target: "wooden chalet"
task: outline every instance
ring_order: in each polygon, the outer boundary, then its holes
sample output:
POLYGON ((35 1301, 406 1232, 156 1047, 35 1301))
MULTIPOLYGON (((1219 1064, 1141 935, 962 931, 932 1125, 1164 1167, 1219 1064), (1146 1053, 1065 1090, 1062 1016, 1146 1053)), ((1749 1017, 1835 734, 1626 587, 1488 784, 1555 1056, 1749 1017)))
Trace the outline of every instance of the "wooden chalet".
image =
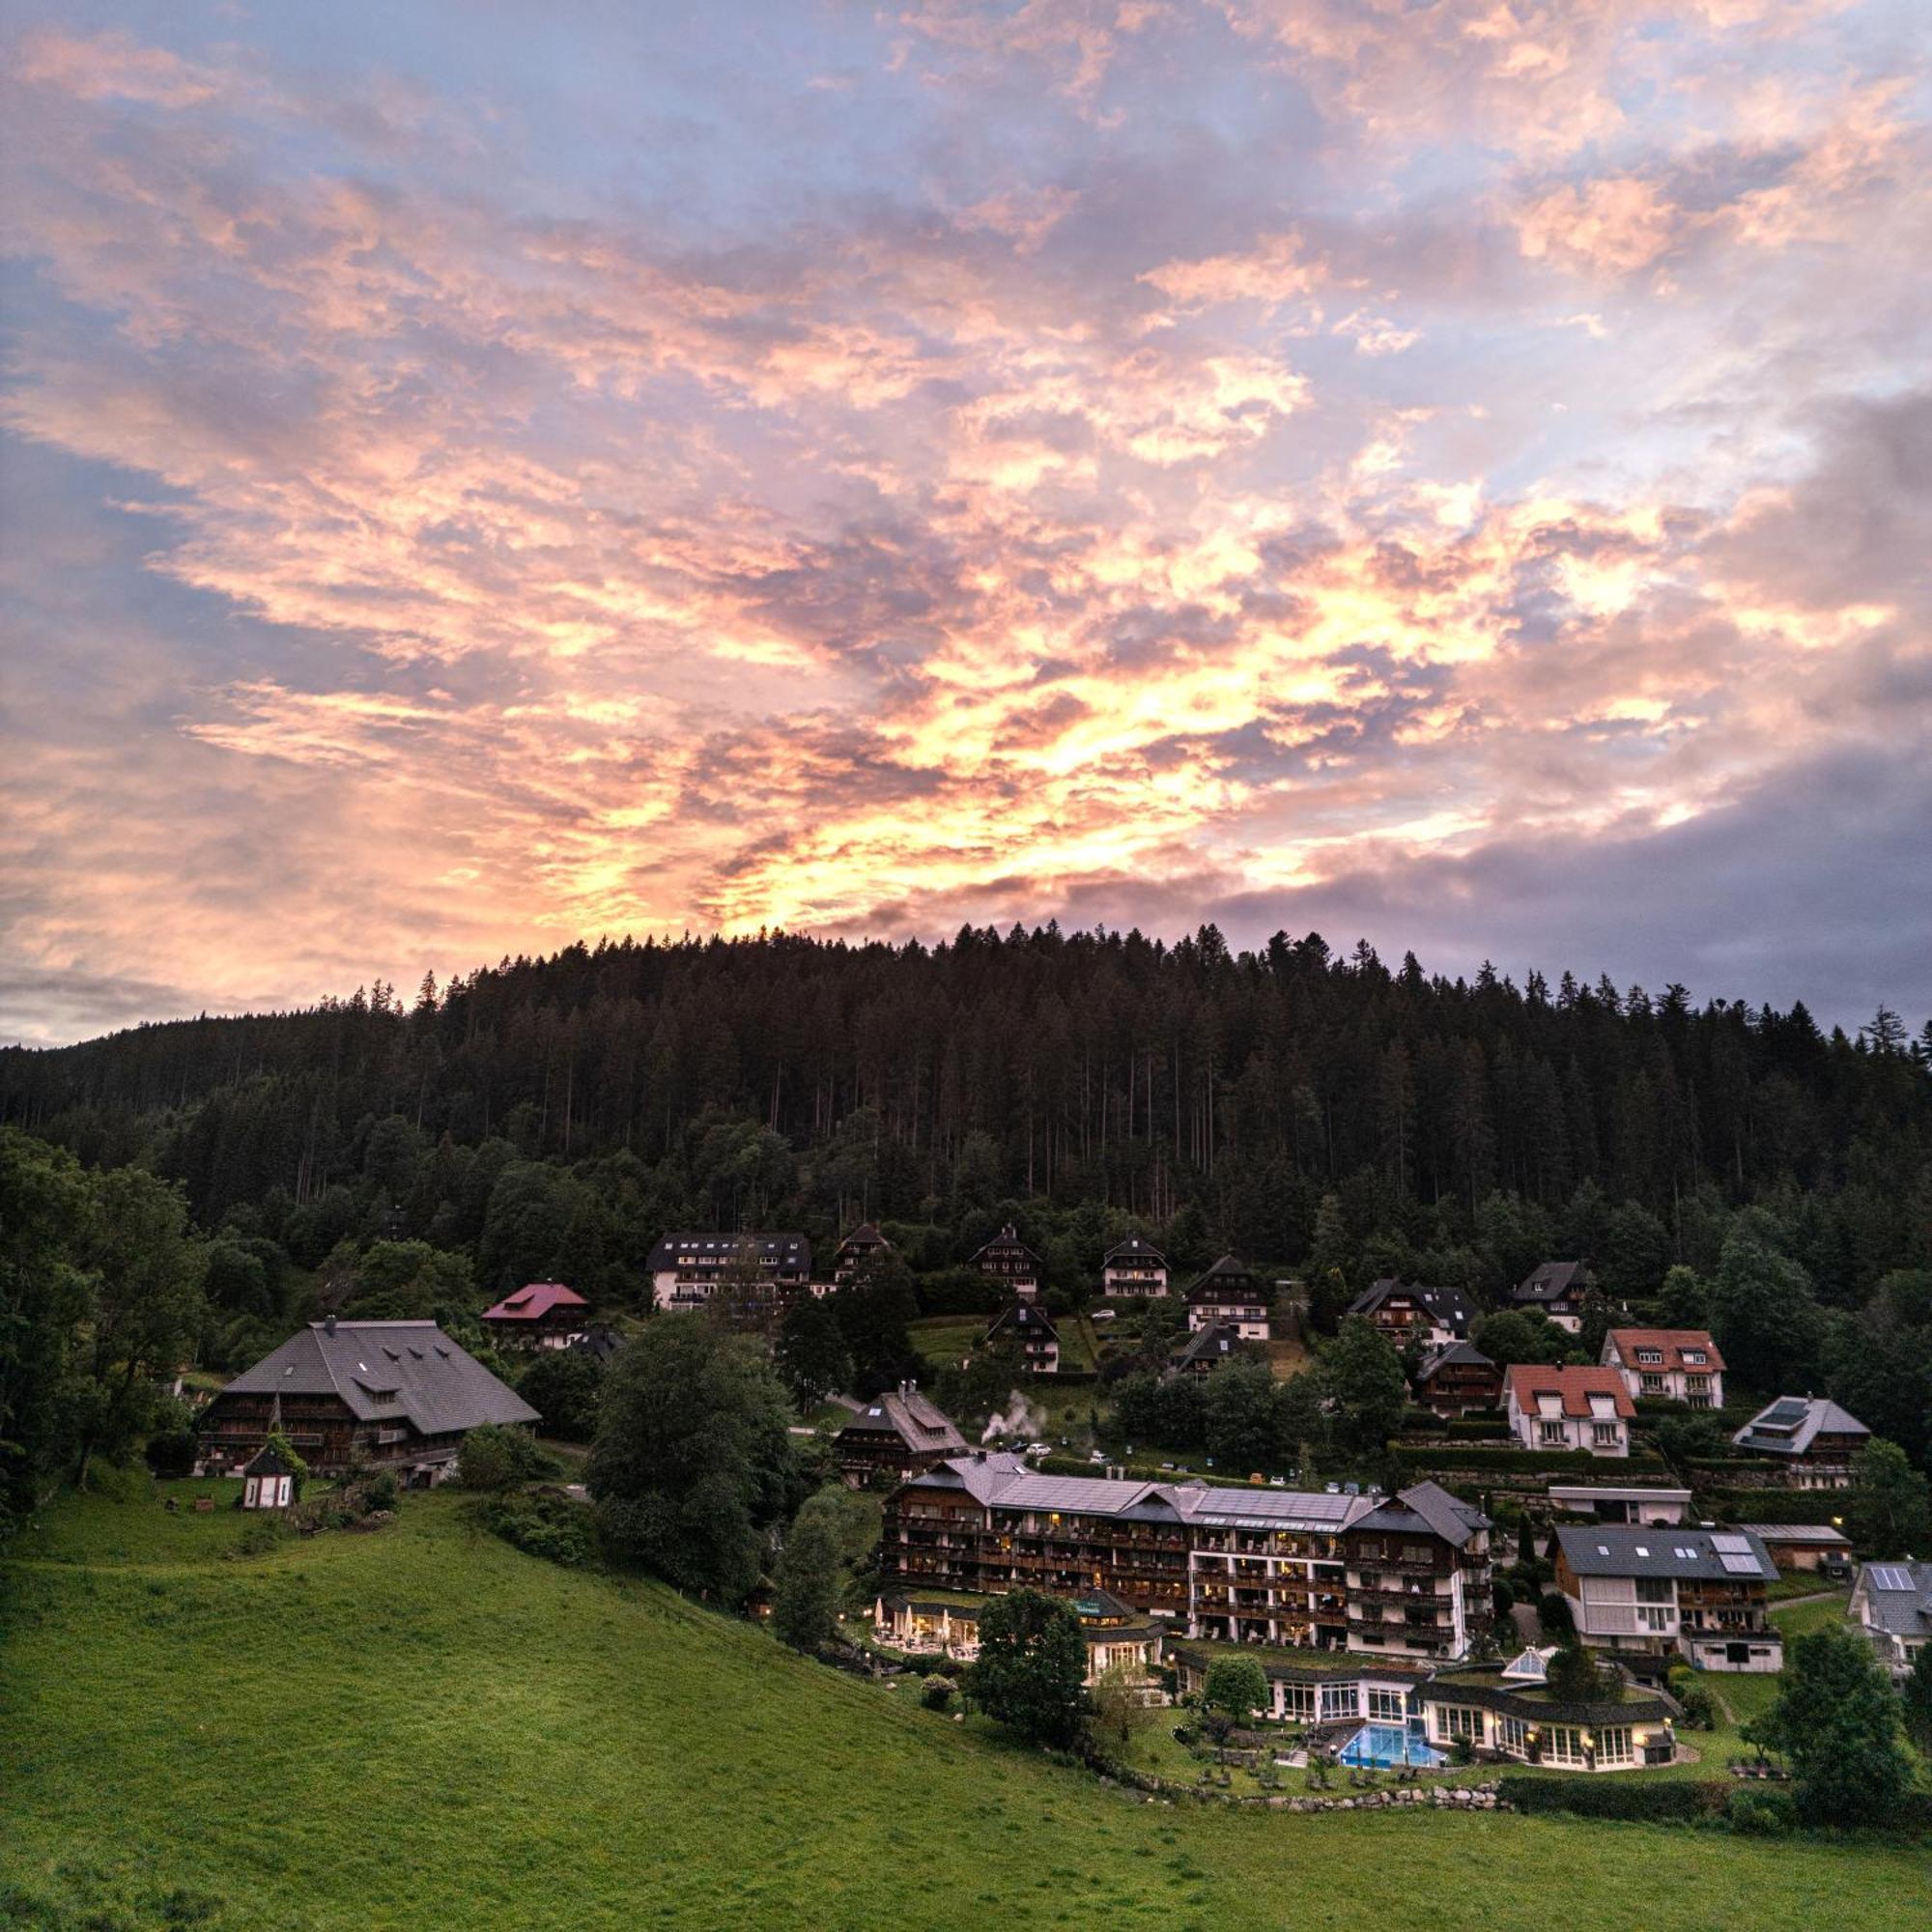
POLYGON ((304 1328, 214 1395, 198 1421, 198 1475, 238 1473, 264 1449, 277 1423, 292 1448, 318 1474, 337 1474, 362 1462, 404 1472, 412 1482, 432 1482, 450 1472, 467 1431, 484 1424, 526 1426, 537 1423, 539 1413, 428 1321, 339 1321, 333 1316, 304 1328))
POLYGON ((867 1221, 842 1239, 834 1255, 831 1269, 831 1279, 833 1287, 843 1287, 852 1281, 862 1266, 876 1255, 891 1251, 893 1245, 874 1222, 867 1221))
POLYGON ((1016 1298, 994 1320, 983 1340, 989 1344, 1005 1340, 1015 1342, 1020 1347, 1027 1371, 1036 1374, 1057 1374, 1060 1356, 1060 1342, 1057 1329, 1043 1308, 1034 1301, 1016 1298))
POLYGON ((888 1480, 902 1482, 949 1456, 963 1453, 968 1446, 954 1424, 911 1380, 902 1381, 895 1392, 882 1393, 857 1411, 834 1438, 834 1455, 847 1482, 861 1488, 888 1480))
POLYGON ((1101 1281, 1104 1298, 1151 1298, 1167 1296, 1170 1285, 1168 1264, 1158 1250, 1137 1235, 1113 1245, 1103 1256, 1101 1281))
POLYGON ((1233 1323, 1215 1322, 1193 1333, 1174 1350, 1169 1359, 1169 1373, 1199 1376, 1210 1374, 1229 1361, 1256 1353, 1256 1345, 1245 1343, 1233 1323))
POLYGON ((1456 1341, 1435 1348, 1418 1366, 1413 1383, 1418 1404, 1445 1417, 1500 1407, 1504 1374, 1499 1366, 1467 1342, 1456 1341))
POLYGON ((1009 1223, 970 1258, 969 1265, 1000 1283, 1010 1293, 1022 1300, 1032 1300, 1037 1295, 1045 1272, 1039 1257, 1018 1236, 1014 1224, 1009 1223))
POLYGON ((1434 1483, 1424 1481, 1381 1502, 1348 1525, 1342 1537, 1347 1571, 1349 1649, 1455 1659, 1467 1655, 1474 1634, 1488 1628, 1492 1618, 1489 1518, 1434 1483))
POLYGON ((1585 1297, 1594 1280, 1581 1261, 1547 1261, 1538 1264, 1511 1293, 1511 1305, 1520 1310, 1539 1310, 1553 1321, 1573 1333, 1580 1332, 1585 1297))
POLYGON ((1737 1447, 1770 1460, 1776 1466, 1777 1482, 1801 1489, 1841 1489, 1850 1487, 1853 1458, 1870 1441, 1869 1429, 1838 1405, 1824 1398, 1780 1397, 1757 1414, 1731 1438, 1737 1447))
POLYGON ((1188 1327, 1192 1333, 1219 1323, 1233 1326, 1243 1341, 1265 1342, 1269 1339, 1269 1291, 1252 1269, 1230 1255, 1224 1255, 1188 1289, 1188 1327))
POLYGON ((570 1347, 586 1333, 586 1315, 589 1304, 584 1297, 560 1283, 535 1283, 523 1287, 483 1312, 480 1319, 491 1337, 505 1346, 543 1350, 558 1350, 570 1347))
POLYGON ((1461 1288, 1406 1284, 1395 1278, 1383 1278, 1371 1285, 1350 1304, 1345 1314, 1366 1320, 1400 1348, 1414 1338, 1437 1347, 1468 1338, 1474 1318, 1474 1308, 1461 1288))

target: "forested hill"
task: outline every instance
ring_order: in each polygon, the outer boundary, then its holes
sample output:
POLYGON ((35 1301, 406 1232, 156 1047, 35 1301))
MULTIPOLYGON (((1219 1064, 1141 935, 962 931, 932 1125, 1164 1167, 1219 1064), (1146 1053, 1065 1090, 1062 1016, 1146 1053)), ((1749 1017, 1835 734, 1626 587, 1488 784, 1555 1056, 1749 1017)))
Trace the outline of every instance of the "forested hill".
POLYGON ((362 1217, 373 1190, 399 1232, 476 1235, 455 1179, 467 1148, 602 1172, 639 1217, 728 1226, 800 1224, 823 1239, 863 1214, 952 1224, 1006 1199, 1124 1210, 1197 1243, 1293 1264, 1307 1254, 1323 1194, 1338 1195, 1356 1239, 1439 1253, 1473 1239, 1486 1201, 1506 1196, 1531 1216, 1522 1239, 1583 1246, 1599 1217, 1634 1203, 1665 1231, 1673 1258, 1694 1258, 1731 1209, 1753 1201, 1777 1210, 1825 1301, 1855 1305, 1889 1268, 1923 1264, 1932 1211, 1932 1025, 1918 1041, 1888 1012, 1854 1037, 1822 1033, 1806 1012, 1575 981, 1432 979, 1410 955, 1392 971, 1365 944, 1340 956, 1316 936, 1234 954, 1211 926, 1171 947, 1132 934, 1067 934, 967 929, 940 947, 855 945, 781 935, 730 941, 606 944, 483 970, 407 1005, 384 985, 304 1011, 153 1025, 66 1049, 0 1052, 0 1117, 104 1164, 139 1160, 182 1180, 204 1226, 247 1204, 362 1217))

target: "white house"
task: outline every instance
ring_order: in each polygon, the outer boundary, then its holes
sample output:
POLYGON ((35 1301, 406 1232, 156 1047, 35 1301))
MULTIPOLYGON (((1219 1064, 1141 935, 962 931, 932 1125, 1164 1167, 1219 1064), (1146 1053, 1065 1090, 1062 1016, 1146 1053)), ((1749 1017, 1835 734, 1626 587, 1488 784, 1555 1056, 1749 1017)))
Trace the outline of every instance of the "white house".
POLYGON ((1723 1360, 1709 1332, 1700 1330, 1616 1328, 1606 1334, 1601 1362, 1619 1370, 1632 1396, 1682 1402, 1691 1408, 1722 1407, 1723 1360))
POLYGON ((1110 1298, 1165 1297, 1170 1292, 1169 1268, 1161 1253, 1137 1235, 1118 1243, 1104 1253, 1102 1267, 1102 1296, 1110 1298))
POLYGON ((1510 1367, 1505 1385, 1506 1415, 1512 1437, 1523 1448, 1558 1451, 1580 1450, 1599 1457, 1625 1458, 1630 1454, 1629 1426, 1636 1411, 1620 1373, 1608 1367, 1553 1367, 1520 1364, 1510 1367))
POLYGON ((1782 1665, 1782 1637, 1767 1613, 1767 1592, 1778 1574, 1762 1541, 1749 1529, 1715 1531, 1678 1526, 1575 1525, 1559 1528, 1555 1582, 1569 1604, 1577 1634, 1586 1645, 1615 1654, 1662 1659, 1678 1652, 1698 1668, 1776 1673, 1782 1665))

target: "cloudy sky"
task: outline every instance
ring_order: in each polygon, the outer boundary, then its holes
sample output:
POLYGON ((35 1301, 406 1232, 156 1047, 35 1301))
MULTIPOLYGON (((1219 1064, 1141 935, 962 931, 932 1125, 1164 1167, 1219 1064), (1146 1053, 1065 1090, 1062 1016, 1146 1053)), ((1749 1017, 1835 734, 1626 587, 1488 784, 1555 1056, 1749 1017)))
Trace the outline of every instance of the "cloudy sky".
POLYGON ((900 938, 993 920, 1359 935, 1443 971, 1538 965, 1864 1017, 1882 997, 1918 1025, 1932 1005, 1932 10, 1911 0, 833 0, 156 6, 10 0, 4 73, 0 1037, 56 1041, 177 1012, 298 1001, 605 934, 788 926, 900 938))

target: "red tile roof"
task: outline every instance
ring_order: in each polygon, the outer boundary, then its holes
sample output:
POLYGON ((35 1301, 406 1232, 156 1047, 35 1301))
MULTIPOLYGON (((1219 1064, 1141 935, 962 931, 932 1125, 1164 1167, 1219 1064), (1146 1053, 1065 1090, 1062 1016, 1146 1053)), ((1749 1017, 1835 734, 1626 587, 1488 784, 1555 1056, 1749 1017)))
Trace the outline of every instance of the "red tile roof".
POLYGON ((1610 1329, 1607 1340, 1624 1367, 1634 1370, 1643 1368, 1687 1369, 1693 1372, 1722 1371, 1726 1365, 1708 1331, 1640 1328, 1610 1329), (1635 1356, 1638 1349, 1656 1349, 1663 1357, 1662 1364, 1640 1364, 1635 1356), (1702 1362, 1685 1362, 1681 1354, 1686 1348, 1703 1351, 1705 1358, 1702 1362))
POLYGON ((581 1308, 589 1306, 585 1298, 567 1287, 557 1283, 539 1283, 526 1286, 485 1311, 481 1319, 485 1321, 536 1321, 554 1308, 581 1308))
POLYGON ((1636 1412, 1619 1370, 1609 1366, 1550 1367, 1518 1364, 1508 1370, 1508 1386, 1520 1410, 1536 1414, 1540 1395, 1559 1395, 1562 1413, 1568 1417, 1588 1419, 1594 1412, 1589 1399, 1593 1394, 1613 1397, 1615 1415, 1632 1418, 1636 1412))

